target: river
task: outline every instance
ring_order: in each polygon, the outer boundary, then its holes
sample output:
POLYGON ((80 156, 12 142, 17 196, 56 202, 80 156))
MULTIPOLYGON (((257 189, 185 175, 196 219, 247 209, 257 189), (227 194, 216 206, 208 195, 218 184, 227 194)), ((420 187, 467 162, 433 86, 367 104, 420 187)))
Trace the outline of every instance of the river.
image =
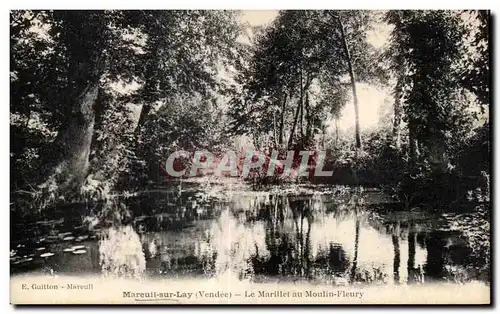
POLYGON ((253 282, 300 282, 342 285, 366 284, 370 285, 423 284, 435 282, 463 283, 473 281, 489 283, 489 225, 486 210, 479 207, 461 208, 457 210, 425 210, 418 208, 407 209, 392 200, 376 189, 297 185, 277 187, 259 191, 236 185, 187 184, 171 188, 147 191, 126 197, 115 197, 106 201, 70 204, 49 210, 42 215, 27 215, 11 214, 11 275, 29 274, 66 275, 101 275, 126 277, 177 278, 203 278, 227 276, 253 282))

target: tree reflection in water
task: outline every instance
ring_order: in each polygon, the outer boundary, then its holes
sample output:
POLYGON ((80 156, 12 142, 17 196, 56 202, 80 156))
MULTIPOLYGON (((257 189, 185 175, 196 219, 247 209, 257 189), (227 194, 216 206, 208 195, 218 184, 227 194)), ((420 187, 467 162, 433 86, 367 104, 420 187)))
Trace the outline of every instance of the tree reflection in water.
MULTIPOLYGON (((182 241, 183 252, 175 253, 170 249, 170 254, 192 255, 192 264, 208 276, 222 277, 230 275, 234 278, 262 281, 277 280, 309 281, 338 284, 360 283, 373 284, 388 284, 424 283, 424 279, 441 280, 443 276, 446 250, 445 246, 434 240, 436 232, 428 217, 415 213, 369 210, 364 191, 353 193, 327 195, 319 193, 299 195, 260 192, 237 194, 223 202, 212 202, 210 206, 212 214, 202 219, 193 218, 193 227, 172 232, 166 243, 182 241), (180 240, 178 233, 185 235, 180 240)), ((183 224, 191 225, 184 220, 183 224)))
POLYGON ((143 276, 146 268, 146 261, 139 235, 134 229, 131 223, 130 217, 131 215, 127 208, 124 207, 123 203, 110 201, 105 203, 100 213, 100 219, 104 227, 99 240, 99 261, 103 275, 107 276, 134 277, 139 278, 143 276))
POLYGON ((104 275, 142 277, 146 268, 146 262, 139 236, 131 226, 127 226, 111 227, 104 231, 103 237, 99 242, 100 262, 102 269, 104 275))
POLYGON ((225 277, 243 279, 248 279, 252 277, 254 273, 251 261, 252 259, 265 258, 268 254, 264 239, 265 235, 265 229, 263 223, 257 221, 251 222, 247 222, 244 213, 234 214, 226 207, 221 213, 218 219, 212 223, 200 242, 197 252, 198 257, 208 262, 208 271, 217 277, 225 277))
MULTIPOLYGON (((107 275, 128 276, 199 276, 263 282, 288 280, 335 284, 419 284, 443 280, 463 282, 469 280, 485 280, 485 261, 474 256, 478 248, 473 249, 462 229, 449 230, 453 212, 446 215, 417 211, 406 211, 398 204, 388 204, 368 191, 320 192, 313 190, 303 193, 246 191, 229 193, 223 198, 212 195, 208 197, 198 190, 184 189, 181 195, 174 196, 161 192, 106 203, 92 214, 81 219, 55 220, 61 233, 68 232, 87 237, 83 244, 88 252, 80 256, 61 251, 74 244, 56 242, 61 238, 48 225, 51 221, 30 224, 32 238, 13 239, 14 255, 11 259, 12 271, 21 272, 44 267, 59 272, 67 272, 76 269, 65 265, 79 265, 82 272, 99 272, 107 275), (40 260, 37 248, 43 244, 46 250, 56 254, 50 259, 40 260), (23 256, 33 256, 32 260, 22 259, 23 256)), ((66 216, 71 213, 64 208, 66 216)))

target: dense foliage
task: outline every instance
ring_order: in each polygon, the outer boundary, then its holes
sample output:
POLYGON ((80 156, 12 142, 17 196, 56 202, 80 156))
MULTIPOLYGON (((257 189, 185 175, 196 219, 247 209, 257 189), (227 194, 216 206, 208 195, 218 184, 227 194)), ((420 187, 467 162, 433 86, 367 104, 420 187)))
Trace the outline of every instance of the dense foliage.
POLYGON ((11 185, 12 203, 19 208, 41 208, 54 202, 105 198, 113 194, 165 184, 165 159, 172 151, 206 149, 218 154, 249 137, 249 148, 281 150, 319 149, 328 151, 327 168, 334 170, 333 177, 316 181, 325 183, 382 186, 408 205, 419 204, 448 205, 485 198, 489 193, 490 157, 489 98, 489 11, 316 11, 280 11, 268 25, 258 28, 245 25, 235 11, 11 11, 10 121, 11 125, 11 185), (359 88, 361 83, 385 90, 391 95, 383 118, 376 129, 365 129, 359 118, 360 105, 359 88), (339 132, 338 121, 345 106, 355 111, 353 132, 339 132), (370 35, 384 27, 391 31, 384 45, 374 45, 370 35), (239 39, 249 30, 254 33, 248 44, 239 39))
POLYGON ((206 116, 204 111, 220 101, 226 83, 217 76, 220 69, 230 65, 240 49, 236 40, 240 27, 236 22, 237 13, 226 11, 28 11, 13 11, 11 15, 11 182, 13 196, 20 205, 27 194, 29 203, 40 199, 44 205, 58 199, 69 199, 80 195, 99 198, 121 188, 136 188, 122 184, 136 181, 130 177, 141 173, 140 165, 156 162, 154 149, 144 151, 144 147, 160 146, 162 150, 175 144, 176 129, 183 129, 181 133, 190 135, 194 141, 206 141, 199 133, 211 132, 217 115, 213 119, 183 118, 185 109, 206 116), (177 106, 182 100, 194 104, 177 106), (194 105, 195 96, 204 101, 194 105), (170 110, 177 112, 172 120, 170 110), (153 124, 150 120, 159 121, 160 126, 153 124))

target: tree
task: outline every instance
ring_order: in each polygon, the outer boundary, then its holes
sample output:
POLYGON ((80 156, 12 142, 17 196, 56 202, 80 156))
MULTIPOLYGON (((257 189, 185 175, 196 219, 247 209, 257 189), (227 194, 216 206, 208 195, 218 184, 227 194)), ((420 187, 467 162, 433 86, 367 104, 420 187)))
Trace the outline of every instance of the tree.
POLYGON ((470 42, 464 43, 469 45, 469 49, 465 52, 467 58, 463 63, 461 70, 461 84, 476 95, 481 105, 488 105, 490 101, 490 92, 489 88, 490 82, 490 47, 489 43, 490 25, 490 12, 486 10, 476 10, 478 11, 465 12, 461 15, 466 15, 468 23, 466 25, 467 31, 470 35, 470 42))
POLYGON ((381 67, 378 63, 378 54, 374 48, 370 45, 367 39, 367 33, 371 28, 375 19, 374 14, 368 11, 350 10, 342 11, 325 11, 320 18, 321 23, 324 23, 330 30, 331 34, 329 40, 333 41, 336 46, 340 45, 341 54, 338 49, 330 49, 338 54, 332 54, 330 61, 338 64, 337 58, 341 57, 342 62, 340 64, 341 70, 336 69, 337 75, 341 75, 348 74, 350 81, 350 85, 355 115, 355 140, 356 148, 361 148, 362 144, 361 140, 359 118, 359 105, 356 85, 358 81, 365 82, 383 82, 387 79, 381 71, 381 67))
POLYGON ((215 92, 224 87, 216 76, 217 68, 227 66, 232 60, 237 58, 239 51, 236 41, 240 28, 236 21, 236 13, 231 11, 208 11, 191 10, 189 11, 123 11, 125 27, 134 27, 144 39, 144 52, 137 61, 142 65, 142 71, 134 74, 143 84, 140 89, 130 96, 132 101, 143 103, 137 127, 137 131, 142 127, 155 102, 175 97, 184 93, 199 93, 205 97, 212 98, 216 96, 215 92))
POLYGON ((390 11, 387 15, 388 22, 394 26, 391 38, 391 51, 398 83, 396 85, 396 101, 403 99, 404 118, 408 124, 409 134, 410 156, 414 161, 419 150, 423 153, 433 168, 439 171, 445 171, 447 164, 445 132, 447 131, 448 112, 444 109, 453 102, 458 80, 453 73, 453 65, 459 54, 459 44, 463 33, 459 18, 454 12, 440 11, 390 11))
POLYGON ((124 120, 109 119, 109 115, 117 116, 127 103, 146 103, 145 110, 141 111, 138 125, 142 126, 151 107, 155 102, 187 92, 199 92, 210 97, 219 85, 216 79, 217 69, 227 64, 231 55, 237 53, 234 43, 239 30, 234 12, 216 11, 146 11, 94 11, 90 12, 74 11, 13 11, 11 15, 11 112, 26 117, 27 124, 35 111, 48 121, 50 130, 58 135, 46 149, 40 151, 40 163, 45 168, 36 180, 29 182, 20 182, 20 188, 31 186, 38 196, 42 193, 43 199, 67 198, 79 193, 89 173, 89 157, 95 144, 99 145, 100 137, 96 136, 96 129, 124 130, 117 126, 124 120), (140 86, 130 93, 117 93, 110 85, 117 83, 125 84, 135 82, 140 86))
MULTIPOLYGON (((312 102, 311 85, 322 85, 321 80, 326 77, 333 87, 337 87, 343 76, 348 75, 351 79, 351 85, 356 112, 357 104, 356 81, 373 81, 382 77, 377 72, 376 53, 366 40, 366 33, 372 17, 367 13, 336 11, 281 11, 271 26, 258 35, 249 66, 240 77, 245 97, 242 104, 240 96, 235 97, 231 107, 235 109, 232 113, 233 122, 232 129, 236 132, 246 132, 245 125, 262 125, 265 120, 255 123, 248 120, 272 117, 275 111, 280 112, 280 125, 287 125, 283 122, 288 119, 288 147, 292 146, 299 133, 299 142, 308 143, 318 128, 313 124, 319 122, 312 113, 316 110, 318 101, 312 102), (287 111, 286 103, 280 103, 286 93, 288 101, 296 102, 296 108, 287 111), (252 109, 242 110, 246 107, 252 109)), ((358 116, 357 120, 357 146, 361 145, 358 116)), ((323 93, 319 91, 320 99, 323 93)), ((266 125, 275 125, 272 122, 266 125)))
POLYGON ((348 42, 346 37, 344 24, 341 17, 335 16, 337 20, 338 26, 340 33, 342 44, 344 49, 344 53, 350 79, 353 99, 354 108, 355 112, 355 131, 356 147, 361 149, 361 142, 359 120, 359 111, 358 98, 356 88, 356 80, 354 75, 353 66, 353 60, 352 60, 348 42))
MULTIPOLYGON (((10 99, 14 109, 22 107, 26 100, 20 90, 24 86, 34 84, 28 97, 35 99, 36 105, 52 113, 51 120, 58 131, 57 135, 51 145, 42 156, 45 168, 39 182, 40 189, 52 192, 75 190, 83 183, 88 169, 88 159, 95 122, 96 101, 98 97, 99 86, 105 63, 103 51, 109 38, 106 27, 107 19, 100 11, 87 12, 75 11, 57 11, 53 12, 13 12, 11 23, 15 29, 12 35, 11 76, 14 76, 14 89, 10 99), (25 45, 33 45, 34 53, 46 53, 54 63, 49 65, 43 64, 46 60, 39 58, 33 63, 28 64, 24 63, 20 64, 15 60, 25 52, 25 45), (38 72, 49 81, 41 83, 32 81, 37 77, 28 75, 38 72), (41 65, 42 69, 36 69, 36 65, 41 65), (41 46, 36 44, 42 42, 41 46)), ((28 122, 33 111, 29 108, 28 122)))

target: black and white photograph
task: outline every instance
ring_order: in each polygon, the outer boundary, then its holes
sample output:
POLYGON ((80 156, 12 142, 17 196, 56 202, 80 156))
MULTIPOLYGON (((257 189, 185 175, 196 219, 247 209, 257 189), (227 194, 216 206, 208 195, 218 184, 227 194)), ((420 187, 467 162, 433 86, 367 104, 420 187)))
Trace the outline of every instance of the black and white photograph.
POLYGON ((10 164, 10 304, 182 304, 326 304, 375 305, 455 304, 491 305, 491 185, 492 177, 491 88, 491 15, 489 10, 134 10, 15 10, 10 10, 9 76, 10 164))

